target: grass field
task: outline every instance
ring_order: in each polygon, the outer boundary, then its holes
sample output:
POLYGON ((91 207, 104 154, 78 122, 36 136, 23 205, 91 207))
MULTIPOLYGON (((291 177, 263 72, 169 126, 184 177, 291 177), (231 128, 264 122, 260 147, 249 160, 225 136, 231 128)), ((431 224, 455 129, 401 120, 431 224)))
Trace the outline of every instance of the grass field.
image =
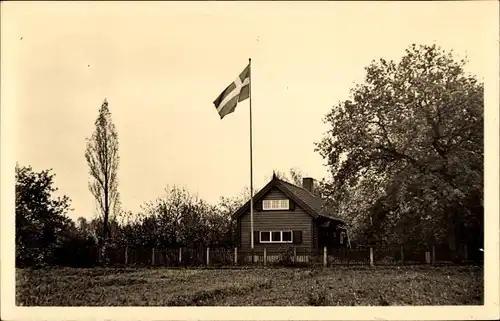
POLYGON ((479 267, 440 267, 418 266, 401 268, 337 267, 325 269, 262 268, 248 269, 167 269, 101 268, 89 269, 49 268, 36 270, 24 269, 16 269, 16 304, 26 306, 230 306, 295 306, 318 305, 340 306, 407 305, 483 305, 483 270, 479 267))

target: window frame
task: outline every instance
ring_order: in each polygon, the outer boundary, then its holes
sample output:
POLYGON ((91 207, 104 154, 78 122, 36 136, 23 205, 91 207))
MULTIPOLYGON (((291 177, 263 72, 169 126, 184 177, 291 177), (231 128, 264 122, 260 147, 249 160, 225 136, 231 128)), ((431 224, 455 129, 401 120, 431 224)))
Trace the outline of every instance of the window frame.
POLYGON ((281 242, 284 243, 293 243, 293 231, 281 231, 281 242), (284 241, 283 238, 284 233, 290 233, 290 240, 288 241, 284 241))
POLYGON ((272 241, 271 236, 271 231, 259 231, 259 242, 262 243, 270 243, 272 241), (267 241, 263 241, 262 238, 263 233, 266 233, 268 235, 268 239, 270 240, 267 241))
POLYGON ((267 200, 262 200, 262 210, 267 211, 275 211, 286 210, 290 210, 290 200, 288 199, 265 199, 267 200))
POLYGON ((271 230, 269 231, 259 231, 259 242, 262 243, 266 244, 267 243, 293 243, 293 231, 291 230, 271 230), (274 233, 279 232, 280 234, 280 240, 278 241, 273 241, 272 239, 272 235, 273 231, 274 233), (283 233, 290 233, 290 241, 283 241, 283 233), (269 237, 269 241, 263 241, 262 238, 262 233, 268 233, 269 237))

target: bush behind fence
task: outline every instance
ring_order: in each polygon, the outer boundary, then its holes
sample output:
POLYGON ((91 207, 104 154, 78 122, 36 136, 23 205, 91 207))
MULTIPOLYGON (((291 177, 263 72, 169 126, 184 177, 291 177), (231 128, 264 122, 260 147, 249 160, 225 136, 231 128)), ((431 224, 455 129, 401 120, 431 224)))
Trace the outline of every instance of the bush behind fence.
MULTIPOLYGON (((194 267, 209 266, 214 267, 252 265, 287 266, 334 266, 338 265, 357 266, 388 266, 426 264, 455 264, 482 263, 483 259, 482 254, 478 249, 463 249, 459 251, 440 246, 436 246, 429 248, 416 248, 400 246, 396 247, 361 247, 353 249, 344 248, 332 249, 311 249, 289 246, 278 248, 259 248, 252 251, 235 248, 167 248, 123 247, 113 246, 107 249, 106 264, 110 266, 173 267, 194 267)), ((57 259, 47 263, 51 265, 58 265, 78 267, 87 267, 96 266, 100 260, 98 259, 99 251, 95 248, 85 250, 86 256, 82 255, 83 252, 74 253, 59 252, 57 259)))
POLYGON ((236 248, 162 249, 142 248, 118 248, 110 249, 109 264, 122 264, 134 266, 162 266, 169 267, 192 266, 233 266, 254 264, 261 265, 301 266, 306 265, 321 265, 325 266, 346 265, 375 265, 384 266, 428 264, 449 264, 482 263, 482 256, 473 253, 469 250, 465 253, 434 247, 427 249, 415 249, 400 247, 346 249, 348 248, 332 249, 324 249, 313 250, 296 247, 277 248, 260 248, 253 251, 236 248))

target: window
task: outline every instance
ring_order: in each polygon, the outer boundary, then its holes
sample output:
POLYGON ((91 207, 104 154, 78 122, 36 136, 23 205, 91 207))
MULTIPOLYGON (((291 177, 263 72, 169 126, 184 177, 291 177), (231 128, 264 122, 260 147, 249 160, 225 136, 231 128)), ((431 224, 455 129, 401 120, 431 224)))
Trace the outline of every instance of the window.
POLYGON ((282 234, 282 241, 285 242, 292 242, 292 232, 290 231, 283 231, 282 234))
POLYGON ((283 199, 281 200, 263 200, 263 210, 288 210, 289 208, 289 200, 287 199, 283 199))
POLYGON ((260 243, 292 243, 292 231, 260 231, 260 243))

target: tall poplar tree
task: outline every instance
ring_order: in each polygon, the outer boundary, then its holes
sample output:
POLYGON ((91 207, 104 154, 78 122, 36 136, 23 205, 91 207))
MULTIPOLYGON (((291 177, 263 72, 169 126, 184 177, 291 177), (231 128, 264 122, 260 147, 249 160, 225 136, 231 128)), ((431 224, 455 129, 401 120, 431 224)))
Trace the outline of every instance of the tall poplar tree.
POLYGON ((119 204, 118 179, 117 173, 119 164, 118 143, 118 135, 115 126, 112 121, 110 112, 106 98, 100 108, 98 116, 95 122, 95 129, 90 139, 87 139, 87 144, 85 153, 85 157, 88 164, 90 177, 89 188, 96 201, 96 203, 100 216, 102 216, 103 226, 102 234, 99 239, 100 246, 102 255, 105 257, 106 247, 109 237, 109 220, 110 216, 117 212, 119 204))

